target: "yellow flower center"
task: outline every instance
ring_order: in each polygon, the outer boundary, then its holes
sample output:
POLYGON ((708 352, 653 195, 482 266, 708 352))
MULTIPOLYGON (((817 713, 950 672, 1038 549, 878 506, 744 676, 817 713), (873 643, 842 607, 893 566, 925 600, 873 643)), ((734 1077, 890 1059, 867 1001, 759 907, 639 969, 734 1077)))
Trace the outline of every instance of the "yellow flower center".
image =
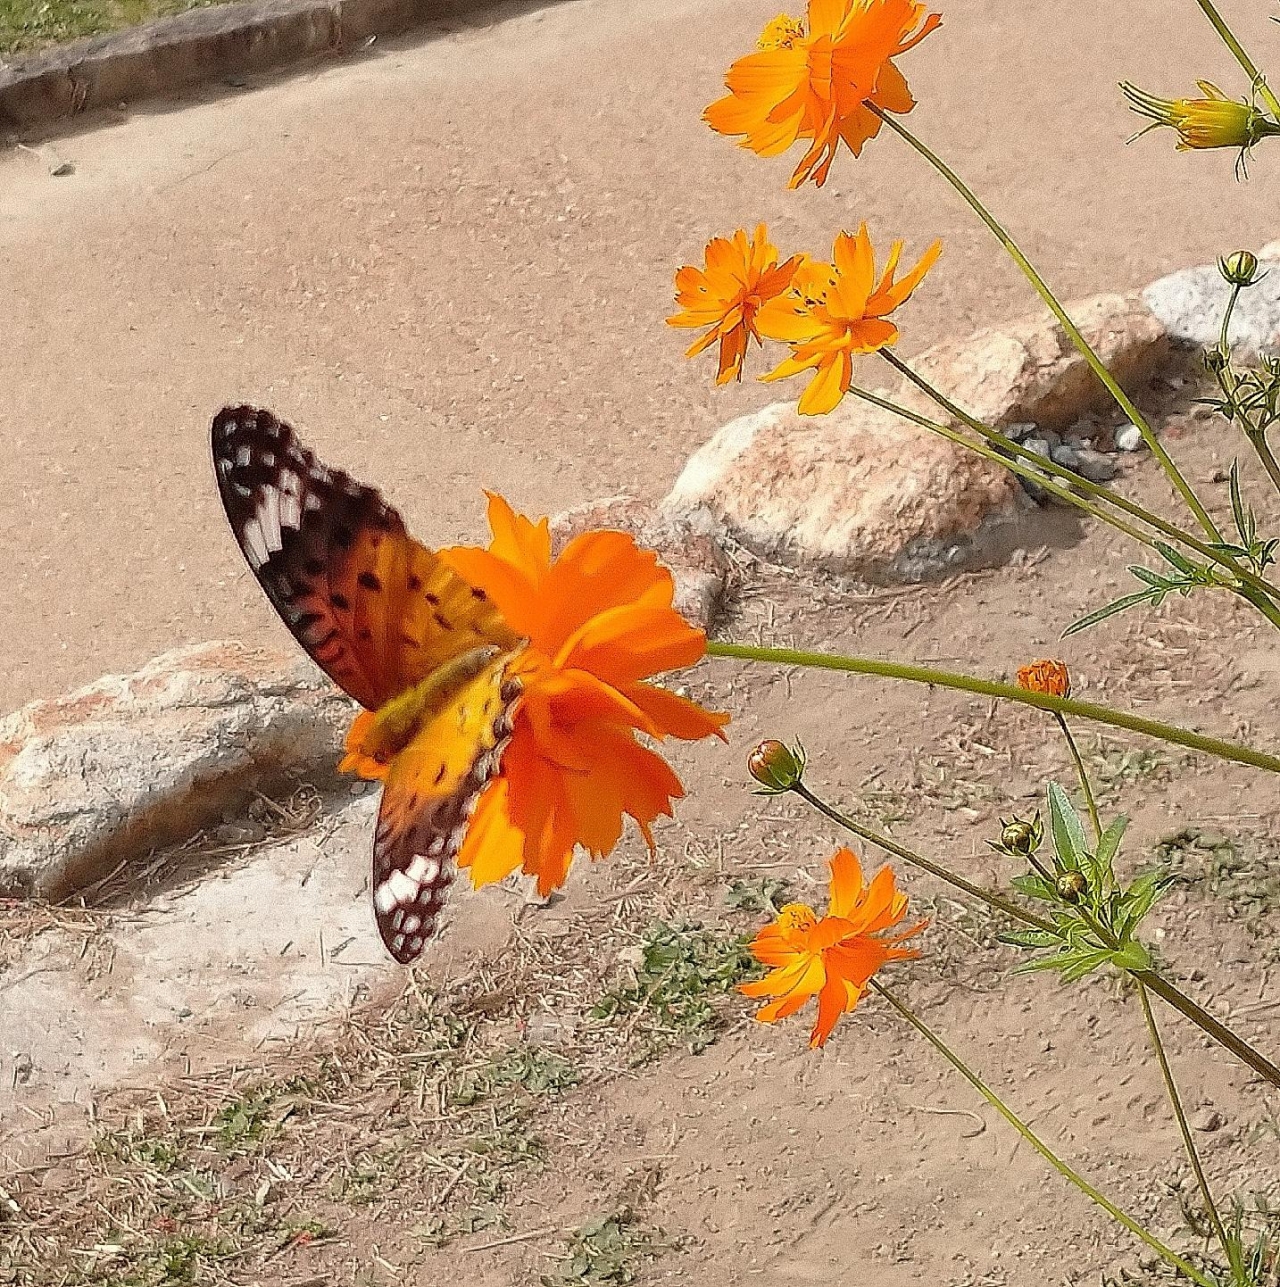
POLYGON ((808 933, 816 927, 818 919, 813 909, 803 904, 792 903, 786 905, 780 910, 777 923, 782 932, 787 935, 808 933))
POLYGON ((767 24, 758 40, 758 48, 763 51, 792 48, 806 36, 803 22, 782 13, 767 24))

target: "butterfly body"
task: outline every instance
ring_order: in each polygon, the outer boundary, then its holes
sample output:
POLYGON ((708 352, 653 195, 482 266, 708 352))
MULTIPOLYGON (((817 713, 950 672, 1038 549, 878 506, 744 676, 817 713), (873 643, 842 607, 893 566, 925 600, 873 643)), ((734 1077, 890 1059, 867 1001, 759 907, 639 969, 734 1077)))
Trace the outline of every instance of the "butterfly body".
POLYGON ((496 770, 509 732, 520 687, 507 668, 522 643, 484 596, 409 535, 400 516, 375 490, 320 462, 289 427, 268 411, 241 405, 222 409, 212 423, 214 469, 226 514, 251 570, 294 637, 335 682, 365 708, 352 730, 342 767, 385 782, 374 843, 372 890, 376 922, 387 949, 402 964, 416 959, 435 928, 475 798, 496 770))

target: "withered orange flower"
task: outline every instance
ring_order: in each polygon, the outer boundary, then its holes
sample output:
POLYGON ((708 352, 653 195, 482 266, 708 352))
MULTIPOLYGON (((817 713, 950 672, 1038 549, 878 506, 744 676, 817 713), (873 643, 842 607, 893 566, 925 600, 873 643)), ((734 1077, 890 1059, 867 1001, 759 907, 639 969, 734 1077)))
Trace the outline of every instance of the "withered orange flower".
POLYGON ((885 867, 866 885, 859 861, 849 849, 841 848, 830 860, 831 875, 828 914, 821 918, 807 904, 784 905, 775 921, 762 929, 750 945, 754 957, 770 969, 765 978, 739 986, 747 997, 774 997, 755 1014, 758 1020, 771 1023, 797 1012, 816 995, 819 1009, 810 1040, 811 1049, 825 1045, 839 1016, 854 1009, 869 981, 888 961, 919 956, 918 950, 898 945, 924 929, 924 920, 896 934, 886 933, 900 924, 907 914, 908 897, 897 889, 892 869, 885 867))
POLYGON ((1028 691, 1066 698, 1070 695, 1070 676, 1066 664, 1060 661, 1049 659, 1039 659, 1018 670, 1016 680, 1018 686, 1028 691))
POLYGON ((685 265, 676 273, 676 302, 682 311, 668 318, 668 324, 678 327, 705 327, 709 328, 686 352, 692 358, 720 340, 718 385, 740 378, 749 337, 761 342, 754 320, 761 305, 785 291, 804 256, 796 255, 779 265, 777 248, 769 242, 765 224, 759 224, 752 239, 740 228, 729 238, 714 237, 707 245, 704 258, 705 269, 685 265))
POLYGON ((624 814, 632 817, 652 850, 651 823, 684 793, 678 777, 660 755, 636 741, 636 734, 693 740, 721 733, 729 718, 645 681, 662 672, 692 665, 705 654, 706 638, 672 607, 674 586, 670 572, 623 531, 599 530, 579 534, 553 562, 547 519, 536 522, 515 513, 505 500, 491 493, 488 513, 494 539, 488 549, 458 547, 441 551, 441 558, 470 585, 485 593, 513 632, 529 640, 507 668, 524 686, 498 773, 480 795, 458 858, 477 886, 497 881, 519 868, 536 877, 543 896, 565 881, 576 845, 599 857, 613 849, 622 835, 624 814))
POLYGON ((758 51, 734 62, 724 81, 730 94, 707 107, 703 117, 717 133, 744 136, 742 145, 765 157, 778 156, 802 138, 811 143, 789 182, 794 189, 810 178, 821 187, 842 140, 857 157, 866 141, 877 134, 883 122, 873 109, 902 114, 916 105, 904 78, 892 59, 914 47, 939 25, 942 19, 917 0, 809 0, 806 23, 782 14, 769 22, 758 42, 758 51))
POLYGON ((864 222, 855 236, 844 231, 836 237, 832 264, 806 260, 795 272, 789 291, 763 306, 756 318, 761 335, 791 344, 793 354, 761 379, 774 381, 812 369, 817 372, 798 402, 800 414, 823 415, 836 407, 851 385, 853 356, 877 350, 896 342, 900 331, 887 317, 908 299, 942 251, 937 240, 901 280, 894 280, 903 247, 901 239, 893 243, 885 269, 877 283, 872 246, 864 222))

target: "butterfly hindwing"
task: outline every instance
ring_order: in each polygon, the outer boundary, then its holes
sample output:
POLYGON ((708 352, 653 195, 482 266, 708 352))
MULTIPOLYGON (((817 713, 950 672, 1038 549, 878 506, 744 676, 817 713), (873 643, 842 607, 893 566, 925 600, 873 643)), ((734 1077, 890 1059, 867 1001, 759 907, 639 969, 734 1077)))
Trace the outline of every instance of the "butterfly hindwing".
POLYGON ((507 656, 499 655, 451 697, 392 761, 381 800, 373 856, 373 897, 376 920, 384 944, 399 963, 408 964, 416 958, 435 929, 476 798, 496 770, 512 725, 513 705, 521 689, 518 681, 506 675, 507 656))
POLYGON ((375 490, 324 464, 299 441, 292 428, 268 411, 240 405, 222 409, 212 423, 212 443, 216 475, 225 510, 244 555, 268 597, 298 641, 331 678, 366 708, 375 709, 446 662, 484 643, 509 650, 517 641, 492 605, 407 532, 401 517, 375 490))

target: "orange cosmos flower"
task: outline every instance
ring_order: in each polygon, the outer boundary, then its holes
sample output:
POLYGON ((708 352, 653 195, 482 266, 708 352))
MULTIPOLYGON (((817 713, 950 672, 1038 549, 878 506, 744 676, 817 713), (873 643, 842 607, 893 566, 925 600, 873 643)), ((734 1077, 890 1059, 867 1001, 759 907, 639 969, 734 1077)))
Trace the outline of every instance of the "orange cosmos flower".
POLYGON ((794 189, 810 178, 822 186, 842 140, 857 157, 866 141, 877 134, 883 122, 873 108, 902 114, 916 105, 905 80, 891 59, 920 43, 942 20, 916 0, 809 0, 807 23, 782 15, 769 22, 758 42, 758 51, 734 62, 725 79, 729 94, 708 107, 703 117, 717 133, 745 136, 742 145, 763 156, 778 156, 802 138, 811 143, 789 182, 794 189))
POLYGON ((803 256, 796 255, 779 266, 777 248, 768 242, 766 225, 760 223, 751 241, 744 230, 735 231, 731 239, 713 238, 705 249, 705 270, 685 265, 676 274, 676 301, 683 311, 666 319, 670 325, 680 327, 706 327, 710 328, 687 350, 686 356, 693 357, 720 340, 718 385, 740 378, 749 336, 761 343, 754 319, 762 304, 786 291, 803 256))
POLYGON ((576 845, 599 857, 611 851, 621 837, 624 813, 635 820, 652 850, 650 824, 684 793, 679 779, 660 756, 637 741, 635 733, 692 740, 719 734, 729 718, 644 681, 663 671, 690 666, 705 653, 705 635, 674 610, 672 575, 625 533, 605 530, 582 533, 552 562, 547 519, 534 522, 515 513, 503 498, 490 494, 489 515, 494 540, 488 549, 454 547, 440 556, 472 586, 485 592, 513 631, 530 641, 508 667, 524 684, 499 772, 480 796, 458 859, 478 886, 502 879, 517 868, 536 876, 543 896, 565 881, 576 845))
POLYGON ((908 299, 942 251, 937 240, 900 282, 894 279, 903 247, 902 240, 894 241, 884 272, 876 283, 873 251, 864 222, 856 236, 842 232, 835 241, 832 264, 807 260, 797 269, 788 292, 764 305, 756 317, 760 334, 792 345, 792 355, 762 379, 772 382, 813 368, 817 373, 798 402, 800 414, 823 414, 835 408, 850 387, 853 355, 871 352, 896 342, 899 328, 886 317, 908 299))
POLYGON ((1048 659, 1041 659, 1019 669, 1017 673, 1017 686, 1030 691, 1065 698, 1070 696, 1070 680, 1068 668, 1064 662, 1048 659))
POLYGON ((818 997, 818 1014, 810 1039, 811 1049, 824 1046, 840 1014, 854 1010, 870 978, 889 961, 919 956, 918 950, 897 945, 923 930, 924 920, 894 935, 885 934, 906 918, 908 897, 896 888, 893 870, 885 866, 867 886, 858 860, 848 848, 841 848, 830 861, 831 876, 828 914, 820 919, 808 905, 790 904, 782 908, 776 921, 764 927, 750 945, 753 955, 771 970, 763 979, 739 986, 746 996, 775 998, 756 1012, 758 1021, 773 1022, 797 1012, 812 997, 818 997))

